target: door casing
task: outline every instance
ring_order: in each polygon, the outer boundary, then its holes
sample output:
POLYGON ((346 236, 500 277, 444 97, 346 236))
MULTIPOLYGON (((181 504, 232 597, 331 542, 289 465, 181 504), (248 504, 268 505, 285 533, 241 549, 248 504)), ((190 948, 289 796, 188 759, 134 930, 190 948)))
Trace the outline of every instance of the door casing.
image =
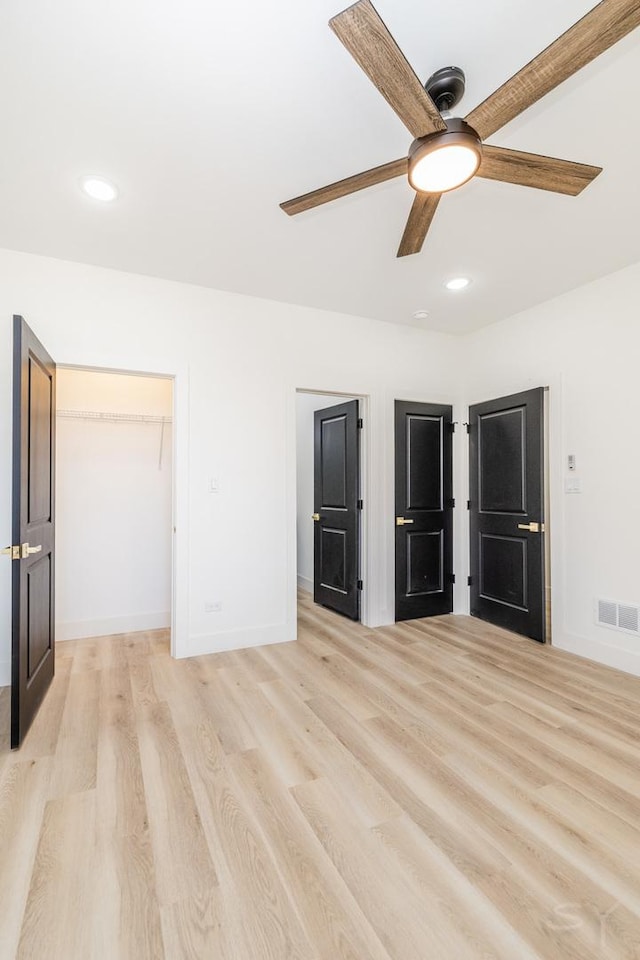
POLYGON ((187 522, 188 512, 188 401, 189 389, 188 368, 178 366, 174 372, 167 372, 163 369, 137 369, 109 367, 79 362, 57 362, 57 368, 127 376, 155 377, 172 380, 172 418, 172 524, 171 579, 172 587, 170 641, 170 653, 175 658, 184 658, 193 654, 189 649, 189 602, 187 522))

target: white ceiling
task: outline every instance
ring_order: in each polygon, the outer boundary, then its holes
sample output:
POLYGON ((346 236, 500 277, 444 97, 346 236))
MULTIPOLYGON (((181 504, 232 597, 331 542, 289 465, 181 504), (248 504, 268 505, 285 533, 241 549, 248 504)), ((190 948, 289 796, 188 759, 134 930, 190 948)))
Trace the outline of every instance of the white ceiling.
MULTIPOLYGON (((340 0, 249 0, 223 3, 206 0, 2 0, 0 14, 0 246, 408 324, 415 310, 428 309, 430 318, 418 325, 454 332, 475 329, 640 259, 639 126, 633 106, 640 94, 640 29, 494 136, 493 143, 604 166, 604 173, 577 199, 478 179, 443 199, 422 254, 397 261, 395 254, 414 194, 402 178, 290 219, 278 207, 278 202, 405 154, 412 138, 326 25, 342 7, 340 0), (78 178, 93 173, 113 179, 122 193, 115 205, 101 207, 80 194, 78 178), (447 293, 442 280, 460 273, 471 275, 474 284, 463 293, 447 293)), ((467 92, 459 110, 464 115, 594 5, 587 0, 377 0, 378 9, 421 79, 447 64, 461 65, 467 75, 467 92)))

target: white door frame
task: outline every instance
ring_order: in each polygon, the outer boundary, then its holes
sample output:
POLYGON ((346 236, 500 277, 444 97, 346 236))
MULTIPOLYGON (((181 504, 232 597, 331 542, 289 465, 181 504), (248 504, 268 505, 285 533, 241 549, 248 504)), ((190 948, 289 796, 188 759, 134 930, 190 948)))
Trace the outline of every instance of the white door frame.
MULTIPOLYGON (((94 364, 71 363, 55 358, 57 368, 130 376, 168 379, 173 382, 172 399, 173 413, 172 446, 172 515, 171 632, 170 649, 172 657, 181 658, 189 656, 188 644, 189 636, 189 582, 188 578, 189 564, 188 521, 189 517, 188 482, 189 458, 189 373, 187 365, 179 366, 172 371, 156 367, 137 369, 98 366, 94 364)), ((139 552, 141 562, 144 562, 144 544, 125 544, 123 548, 139 552)))

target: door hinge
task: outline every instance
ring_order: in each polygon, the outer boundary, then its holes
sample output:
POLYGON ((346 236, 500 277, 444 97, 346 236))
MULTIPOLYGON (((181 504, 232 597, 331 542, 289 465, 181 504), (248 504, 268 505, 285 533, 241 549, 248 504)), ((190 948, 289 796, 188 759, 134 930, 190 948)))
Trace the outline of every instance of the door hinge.
POLYGON ((450 433, 455 433, 456 429, 457 421, 453 421, 448 424, 448 429, 450 433))
POLYGON ((361 580, 357 580, 357 588, 360 592, 363 588, 363 581, 361 580))
POLYGON ((12 560, 21 560, 21 548, 20 544, 15 546, 9 546, 0 550, 0 555, 5 555, 10 556, 12 560))
POLYGON ((357 502, 357 509, 359 510, 363 510, 363 501, 362 499, 358 499, 357 502))
POLYGON ((448 498, 450 499, 446 500, 445 505, 448 508, 455 508, 456 501, 455 498, 448 498))
POLYGON ((362 429, 363 427, 363 418, 358 418, 357 423, 357 427, 358 429, 362 429))
POLYGON ((467 578, 467 585, 470 586, 472 585, 472 578, 473 577, 469 576, 467 578))
POLYGON ((467 500, 467 510, 471 510, 471 501, 469 500, 467 500))
POLYGON ((466 429, 467 434, 470 434, 471 430, 471 424, 467 422, 465 422, 464 425, 466 429))
POLYGON ((456 580, 456 576, 453 572, 448 575, 448 582, 451 584, 455 584, 456 580))

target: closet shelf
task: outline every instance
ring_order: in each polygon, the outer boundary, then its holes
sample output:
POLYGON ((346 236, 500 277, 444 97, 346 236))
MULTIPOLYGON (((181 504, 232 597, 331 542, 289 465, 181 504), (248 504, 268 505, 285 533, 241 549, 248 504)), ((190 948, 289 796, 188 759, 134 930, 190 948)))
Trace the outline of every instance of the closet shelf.
POLYGON ((148 415, 93 411, 71 410, 59 409, 56 413, 57 417, 61 419, 77 419, 95 421, 133 423, 170 424, 173 418, 169 416, 148 415))

